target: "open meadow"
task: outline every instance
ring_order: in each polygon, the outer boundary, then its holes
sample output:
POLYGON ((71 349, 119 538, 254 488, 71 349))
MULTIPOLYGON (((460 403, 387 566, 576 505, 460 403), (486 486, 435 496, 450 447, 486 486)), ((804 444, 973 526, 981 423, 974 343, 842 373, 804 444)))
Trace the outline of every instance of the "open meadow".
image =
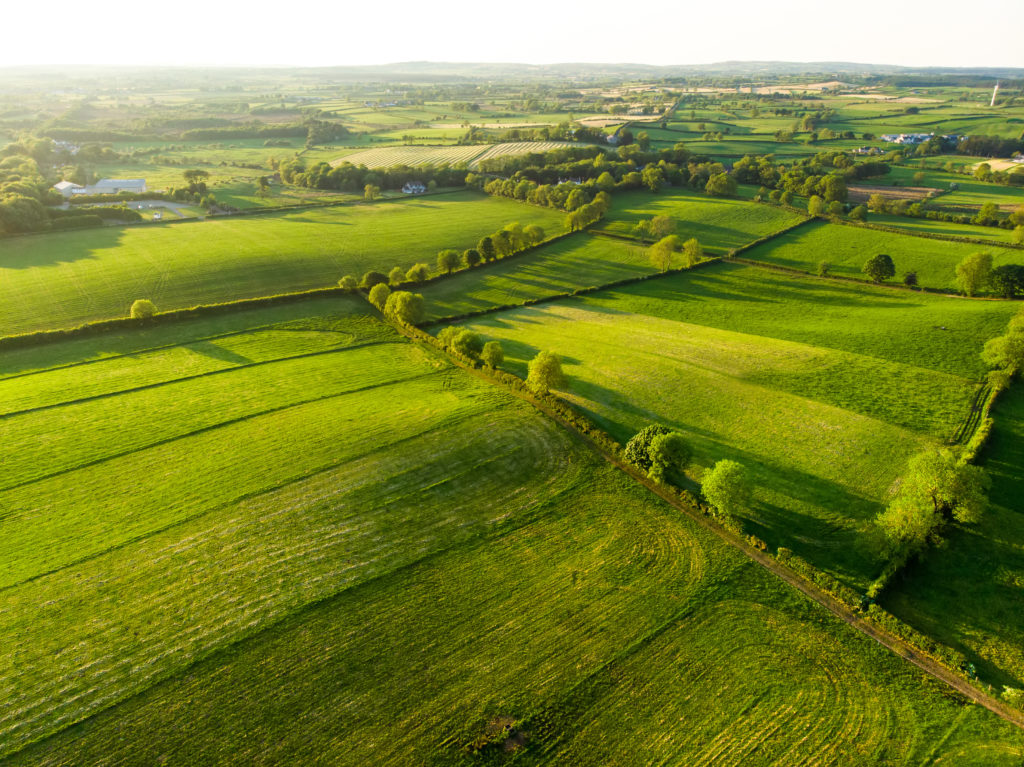
POLYGON ((387 271, 397 265, 405 269, 420 261, 433 265, 438 251, 445 248, 463 249, 475 246, 479 238, 514 221, 539 225, 550 235, 560 232, 563 216, 555 211, 465 192, 441 196, 305 210, 251 217, 227 218, 159 226, 126 227, 27 236, 5 240, 0 258, 0 328, 4 334, 73 326, 92 320, 126 316, 133 300, 148 297, 162 310, 335 285, 344 274, 359 276, 371 269, 387 271))
POLYGON ((873 763, 945 759, 980 765, 1024 756, 1024 735, 988 712, 959 698, 785 585, 701 527, 662 503, 534 409, 393 333, 356 298, 339 297, 169 324, 139 334, 81 339, 2 355, 5 393, 20 404, 0 420, 5 437, 51 444, 61 459, 42 477, 31 460, 6 453, 0 585, 0 630, 8 640, 0 664, 0 764, 11 765, 329 761, 336 764, 619 763, 627 759, 755 765, 816 760, 873 763))
POLYGON ((814 273, 822 262, 826 263, 831 274, 865 280, 869 279, 862 271, 865 263, 874 256, 883 253, 891 256, 897 274, 889 282, 900 283, 907 272, 915 272, 920 285, 933 288, 956 289, 956 264, 973 253, 986 252, 992 255, 994 267, 1006 264, 1024 264, 1024 250, 1002 247, 997 244, 968 243, 912 236, 850 225, 840 225, 823 222, 815 222, 782 235, 766 243, 743 253, 743 258, 814 273))
POLYGON ((720 458, 731 458, 752 467, 758 500, 746 515, 751 530, 773 546, 783 545, 860 588, 875 575, 880 562, 872 530, 874 518, 905 461, 918 449, 950 439, 968 412, 984 370, 977 355, 985 340, 999 333, 1015 307, 1001 302, 973 302, 783 275, 758 268, 721 264, 582 297, 491 314, 460 323, 502 343, 510 369, 525 375, 527 361, 543 348, 562 356, 569 383, 562 396, 591 415, 621 442, 649 423, 661 423, 684 433, 696 455, 692 478, 720 458))
POLYGON ((697 237, 709 255, 718 255, 784 229, 801 221, 800 215, 782 208, 757 204, 739 199, 714 198, 699 192, 670 189, 654 196, 645 190, 616 195, 611 212, 594 228, 599 231, 628 236, 636 224, 643 220, 659 216, 668 216, 676 222, 676 234, 683 239, 697 237))

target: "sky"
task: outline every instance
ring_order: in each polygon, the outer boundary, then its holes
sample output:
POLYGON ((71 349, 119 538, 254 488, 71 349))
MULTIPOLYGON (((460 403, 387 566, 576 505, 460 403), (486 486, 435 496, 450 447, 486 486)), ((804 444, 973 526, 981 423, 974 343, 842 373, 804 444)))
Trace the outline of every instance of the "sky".
POLYGON ((171 3, 98 0, 15 0, 4 8, 5 43, 0 48, 0 67, 30 65, 320 66, 378 64, 420 60, 465 62, 702 64, 729 60, 840 61, 911 66, 988 67, 1024 67, 1024 0, 989 0, 976 6, 964 0, 925 0, 921 2, 862 0, 852 3, 831 3, 826 0, 646 0, 635 5, 617 0, 583 2, 454 0, 435 2, 345 0, 257 3, 175 0, 171 3))

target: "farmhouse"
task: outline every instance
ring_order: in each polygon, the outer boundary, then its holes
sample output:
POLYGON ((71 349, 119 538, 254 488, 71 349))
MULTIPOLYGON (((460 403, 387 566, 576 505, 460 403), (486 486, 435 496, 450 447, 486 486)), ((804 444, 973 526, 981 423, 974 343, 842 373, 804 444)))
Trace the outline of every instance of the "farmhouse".
POLYGON ((425 185, 419 182, 410 182, 405 183, 402 188, 402 192, 405 194, 422 194, 426 192, 426 188, 425 185))
POLYGON ((79 194, 85 191, 85 187, 75 183, 67 181, 61 181, 53 186, 63 197, 68 198, 75 194, 79 194))

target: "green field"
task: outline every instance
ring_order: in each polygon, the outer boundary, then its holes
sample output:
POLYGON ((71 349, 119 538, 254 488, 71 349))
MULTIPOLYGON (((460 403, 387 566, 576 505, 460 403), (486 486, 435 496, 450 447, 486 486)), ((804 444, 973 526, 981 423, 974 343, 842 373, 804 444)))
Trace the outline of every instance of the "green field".
POLYGON ((667 190, 656 195, 645 192, 633 192, 615 195, 611 212, 595 228, 599 231, 628 235, 639 221, 661 215, 669 216, 677 222, 677 234, 685 240, 695 236, 710 254, 719 254, 776 232, 798 222, 801 218, 796 214, 781 208, 756 204, 735 199, 713 198, 698 192, 678 190, 667 190))
POLYGON ((656 273, 644 246, 620 240, 580 233, 510 259, 504 259, 485 266, 463 271, 424 287, 428 318, 432 320, 505 305, 519 304, 530 299, 571 292, 577 289, 600 286, 621 280, 656 273))
POLYGON ((916 272, 920 286, 954 290, 956 276, 955 267, 962 259, 975 252, 990 252, 995 266, 1011 263, 1024 265, 1024 250, 972 243, 965 243, 902 235, 861 227, 814 222, 743 253, 746 258, 814 273, 822 261, 827 262, 831 274, 867 280, 862 268, 869 259, 880 253, 891 255, 897 274, 890 282, 899 283, 906 272, 916 272))
POLYGON ((407 268, 419 260, 432 264, 442 248, 464 249, 474 246, 481 237, 513 221, 540 224, 549 235, 561 232, 562 216, 555 211, 464 192, 444 196, 197 222, 158 227, 112 228, 7 239, 0 261, 0 333, 7 334, 77 325, 85 321, 125 316, 133 300, 148 297, 162 310, 333 285, 347 272, 358 276, 370 269, 407 268))
POLYGON ((19 444, 49 443, 62 479, 34 476, 30 458, 4 454, 21 484, 2 490, 0 625, 6 648, 0 659, 0 761, 12 765, 183 763, 475 764, 465 746, 513 721, 523 735, 490 748, 490 760, 540 764, 645 762, 766 764, 820 760, 864 764, 947 758, 963 765, 1010 761, 1024 756, 1024 735, 962 700, 806 599, 644 490, 528 406, 406 342, 344 298, 167 326, 111 340, 100 337, 23 351, 3 385, 26 403, 70 369, 95 399, 81 401, 73 387, 43 408, 3 418, 19 444), (148 371, 143 388, 124 389, 118 377, 131 369, 148 371), (210 345, 218 346, 221 366, 205 375, 210 345), (62 412, 78 426, 61 431, 62 412), (42 368, 47 349, 57 370, 42 368))
POLYGON ((947 547, 910 568, 905 577, 894 584, 885 594, 884 603, 923 631, 968 654, 984 676, 995 683, 1024 689, 1024 613, 1019 608, 1024 595, 1024 526, 1021 521, 1024 492, 1024 389, 1017 381, 997 403, 994 410, 996 426, 990 443, 984 452, 982 464, 992 478, 991 505, 980 525, 952 533, 947 547))
MULTIPOLYGON (((1014 231, 996 227, 980 226, 893 215, 872 213, 867 216, 869 223, 899 228, 911 233, 932 234, 947 237, 959 237, 983 240, 998 246, 1014 243, 1014 231)), ((985 245, 978 244, 977 249, 983 249, 985 245)))
POLYGON ((950 437, 965 416, 983 370, 977 355, 985 339, 998 334, 1015 307, 1001 302, 971 302, 784 276, 761 269, 724 264, 561 302, 497 313, 463 323, 503 343, 509 368, 525 375, 525 363, 541 348, 561 354, 571 382, 563 396, 592 415, 622 442, 649 422, 666 423, 686 433, 697 455, 692 477, 719 458, 732 458, 750 466, 757 476, 759 502, 746 515, 753 530, 774 545, 783 545, 862 587, 878 565, 871 525, 893 480, 911 453, 950 437))

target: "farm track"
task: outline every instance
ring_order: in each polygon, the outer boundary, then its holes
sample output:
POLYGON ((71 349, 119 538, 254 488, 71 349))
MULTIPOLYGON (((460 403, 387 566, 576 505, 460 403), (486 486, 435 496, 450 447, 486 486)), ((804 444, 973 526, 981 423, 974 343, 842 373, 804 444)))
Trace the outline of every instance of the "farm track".
MULTIPOLYGON (((768 555, 712 522, 700 512, 681 502, 674 494, 659 486, 628 464, 604 450, 594 441, 579 431, 570 423, 537 399, 521 391, 500 385, 483 372, 451 357, 452 363, 475 376, 531 404, 548 417, 556 421, 583 443, 588 445, 606 460, 641 484, 664 501, 685 514, 693 521, 748 557, 855 629, 979 705, 1024 731, 1024 712, 1013 709, 916 650, 904 641, 868 622, 841 603, 768 555)), ((415 342, 422 344, 415 336, 395 323, 397 330, 415 342)))

